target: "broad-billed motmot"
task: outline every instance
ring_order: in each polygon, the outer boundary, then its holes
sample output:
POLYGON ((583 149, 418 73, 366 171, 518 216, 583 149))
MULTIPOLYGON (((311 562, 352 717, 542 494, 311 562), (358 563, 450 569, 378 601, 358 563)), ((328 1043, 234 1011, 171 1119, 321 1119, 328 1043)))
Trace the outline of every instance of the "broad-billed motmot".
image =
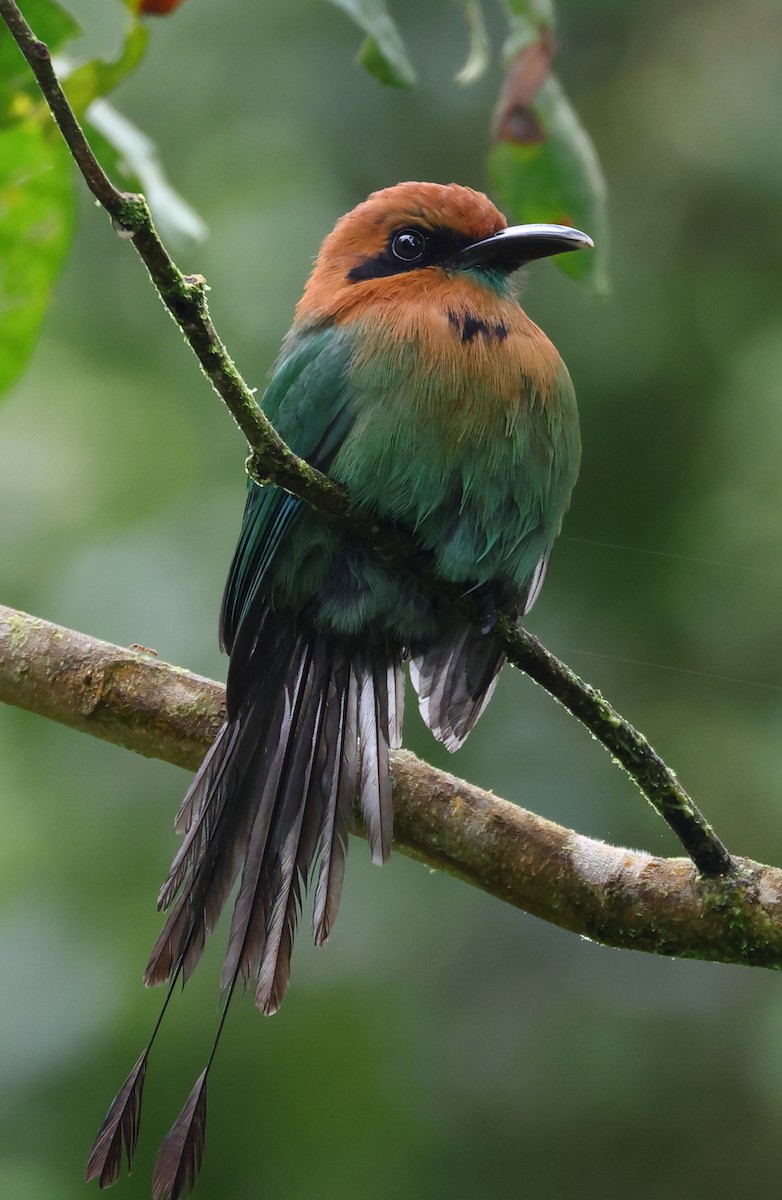
MULTIPOLYGON (((557 225, 512 226, 484 195, 462 186, 409 182, 377 192, 341 219, 324 241, 262 401, 267 414, 292 450, 345 486, 361 507, 409 527, 433 557, 439 575, 481 595, 487 620, 475 625, 437 600, 415 575, 387 565, 335 523, 277 487, 249 482, 243 524, 226 586, 220 622, 222 644, 229 656, 226 720, 184 800, 175 822, 183 841, 159 896, 159 908, 173 907, 146 968, 145 983, 156 984, 188 980, 241 870, 222 978, 224 1006, 211 1057, 158 1155, 153 1188, 155 1198, 175 1198, 194 1182, 203 1150, 207 1076, 234 987, 252 983, 256 1003, 267 1015, 277 1011, 288 984, 291 949, 303 885, 314 875, 314 941, 324 944, 335 920, 342 887, 350 816, 358 796, 374 863, 386 862, 393 838, 388 749, 400 745, 405 659, 426 725, 452 751, 462 744, 488 702, 505 658, 489 634, 494 613, 528 613, 539 592, 577 474, 581 447, 572 381, 558 353, 517 302, 512 276, 517 269, 535 259, 592 245, 585 233, 557 225)), ((108 1185, 118 1176, 124 1142, 129 1161, 136 1142, 145 1069, 154 1034, 110 1109, 89 1157, 88 1176, 108 1185)))

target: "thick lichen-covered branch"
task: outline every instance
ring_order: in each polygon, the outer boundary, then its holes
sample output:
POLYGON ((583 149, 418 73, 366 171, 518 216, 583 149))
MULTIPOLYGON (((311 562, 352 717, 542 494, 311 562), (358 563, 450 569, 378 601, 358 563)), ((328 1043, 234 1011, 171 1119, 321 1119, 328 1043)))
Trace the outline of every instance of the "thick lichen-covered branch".
MULTIPOLYGON (((323 514, 342 522, 358 537, 401 570, 414 570, 439 594, 470 617, 484 623, 475 598, 437 578, 432 558, 418 547, 411 533, 360 510, 340 487, 291 452, 267 420, 212 325, 206 302, 206 282, 201 275, 183 275, 173 262, 155 231, 144 196, 120 192, 110 183, 94 155, 58 81, 46 45, 35 36, 13 0, 0 0, 0 14, 27 60, 76 163, 92 193, 109 214, 118 233, 131 241, 147 269, 155 288, 199 361, 201 368, 241 429, 251 450, 247 468, 255 479, 276 484, 299 496, 323 514)), ((679 839, 701 873, 711 876, 730 874, 736 867, 728 852, 674 775, 645 739, 595 691, 511 619, 501 615, 492 634, 510 662, 526 672, 586 726, 630 776, 679 839)))
MULTIPOLYGON (((736 858, 736 874, 705 880, 687 859, 665 859, 606 845, 532 814, 400 751, 393 754, 392 765, 396 847, 430 866, 450 873, 515 906, 555 924, 611 946, 638 949, 663 954, 777 968, 782 966, 782 870, 736 858)), ((219 684, 158 660, 150 651, 115 646, 0 606, 0 699, 135 751, 192 769, 197 766, 223 719, 224 690, 219 684)))

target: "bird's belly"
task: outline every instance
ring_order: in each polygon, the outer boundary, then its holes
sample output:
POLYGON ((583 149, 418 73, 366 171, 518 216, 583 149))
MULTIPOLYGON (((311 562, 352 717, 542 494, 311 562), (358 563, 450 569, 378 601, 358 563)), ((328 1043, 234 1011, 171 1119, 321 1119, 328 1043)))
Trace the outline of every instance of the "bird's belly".
MULTIPOLYGON (((382 462, 366 475, 363 488, 355 477, 345 481, 353 494, 367 508, 412 528, 422 546, 433 554, 438 574, 445 580, 490 588, 497 600, 512 605, 527 589, 540 558, 548 552, 561 522, 570 488, 539 488, 512 456, 487 456, 483 462, 474 448, 455 464, 420 463, 410 460, 390 471, 382 462)), ((274 606, 306 611, 319 629, 340 634, 377 633, 409 646, 432 638, 442 622, 441 607, 427 586, 411 572, 389 565, 314 512, 305 512, 274 567, 274 606)))
POLYGON ((516 421, 509 421, 507 412, 498 406, 479 424, 460 423, 458 411, 448 420, 394 421, 395 414, 376 411, 356 432, 356 453, 349 442, 333 465, 333 472, 361 505, 412 528, 421 544, 433 553, 439 571, 445 579, 481 585, 501 581, 522 592, 559 531, 575 478, 578 462, 578 434, 568 437, 562 423, 540 408, 525 413, 516 421))

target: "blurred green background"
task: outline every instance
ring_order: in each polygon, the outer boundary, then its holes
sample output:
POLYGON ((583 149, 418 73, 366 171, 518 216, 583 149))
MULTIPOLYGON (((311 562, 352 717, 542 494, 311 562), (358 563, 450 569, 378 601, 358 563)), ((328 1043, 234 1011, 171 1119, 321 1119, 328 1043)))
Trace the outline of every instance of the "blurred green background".
MULTIPOLYGON (((649 735, 735 852, 782 862, 782 137, 782 6, 770 0, 559 1, 560 75, 595 142, 610 186, 613 297, 598 303, 546 263, 529 271, 526 306, 567 358, 580 397, 585 451, 581 479, 531 628, 649 735)), ((289 998, 273 1022, 237 1003, 210 1084, 210 1120, 199 1197, 288 1200, 504 1197, 778 1197, 782 1157, 782 981, 772 973, 612 952, 550 927, 397 855, 381 873, 354 842, 340 919, 327 949, 315 952, 302 925, 289 998)), ((139 642, 200 673, 225 676, 216 644, 216 615, 244 499, 243 442, 160 307, 136 259, 85 197, 79 235, 32 367, 0 413, 0 566, 3 602, 122 644, 139 642)), ((116 104, 157 140, 173 182, 209 222, 209 242, 176 251, 182 267, 208 276, 213 316, 245 376, 261 388, 319 242, 338 216, 373 189, 410 177, 484 185, 483 162, 500 67, 469 89, 451 82, 466 53, 466 32, 455 4, 400 0, 393 6, 423 79, 415 93, 385 91, 352 62, 358 34, 341 12, 315 0, 193 0, 155 27, 147 63, 116 95, 116 104)), ((170 825, 188 776, 9 708, 0 712, 0 965, 0 1196, 64 1200, 87 1195, 82 1166, 97 1123, 144 1042, 162 997, 143 990, 139 977, 160 924, 153 901, 176 844, 170 825)), ((455 760, 433 743, 410 706, 405 743, 422 756, 584 833, 669 855, 678 850, 659 820, 588 735, 520 674, 507 671, 486 717, 455 760)), ((114 1189, 117 1198, 147 1196, 154 1152, 201 1067, 217 1014, 219 931, 199 972, 173 1007, 150 1067, 137 1168, 114 1189)), ((113 44, 118 9, 100 0, 72 4, 103 49, 113 44)))

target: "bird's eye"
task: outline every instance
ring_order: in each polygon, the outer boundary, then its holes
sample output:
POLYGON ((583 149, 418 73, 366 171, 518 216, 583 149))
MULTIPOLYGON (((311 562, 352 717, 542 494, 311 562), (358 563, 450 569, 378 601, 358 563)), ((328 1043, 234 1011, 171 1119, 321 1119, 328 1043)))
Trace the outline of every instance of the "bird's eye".
POLYGON ((424 256, 427 246, 427 239, 423 233, 415 229, 408 229, 395 234, 391 242, 391 250, 396 258, 406 263, 416 262, 424 256))

